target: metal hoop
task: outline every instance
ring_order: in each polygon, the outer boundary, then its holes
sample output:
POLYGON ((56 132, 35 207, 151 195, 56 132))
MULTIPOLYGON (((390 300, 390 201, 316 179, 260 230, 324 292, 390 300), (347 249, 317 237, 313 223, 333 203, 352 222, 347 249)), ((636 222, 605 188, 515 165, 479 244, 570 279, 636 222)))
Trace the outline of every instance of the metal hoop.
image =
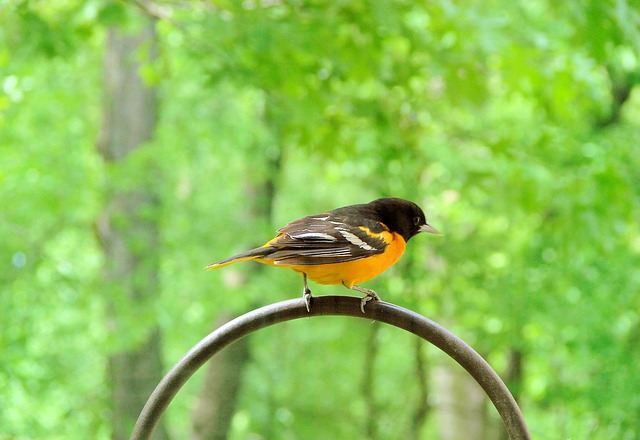
POLYGON ((365 314, 360 311, 360 298, 348 296, 321 296, 312 298, 311 312, 307 312, 304 299, 296 299, 276 303, 249 312, 225 324, 208 335, 192 348, 164 377, 149 398, 138 419, 131 436, 131 440, 145 440, 150 438, 164 412, 173 398, 192 375, 209 359, 224 347, 253 332, 275 324, 295 319, 326 315, 350 316, 383 322, 408 331, 424 339, 442 350, 464 368, 478 383, 484 390, 496 408, 502 419, 506 429, 512 440, 532 440, 524 418, 514 398, 498 375, 480 355, 462 340, 438 324, 416 313, 395 305, 381 301, 371 301, 366 305, 365 314))

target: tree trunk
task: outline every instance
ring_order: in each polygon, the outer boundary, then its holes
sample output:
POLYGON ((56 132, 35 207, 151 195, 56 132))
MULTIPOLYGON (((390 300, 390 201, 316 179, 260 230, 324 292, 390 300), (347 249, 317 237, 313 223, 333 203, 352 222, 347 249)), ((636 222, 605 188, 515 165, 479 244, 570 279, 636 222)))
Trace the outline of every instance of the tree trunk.
MULTIPOLYGON (((195 407, 192 413, 192 425, 191 440, 223 440, 227 438, 233 415, 236 409, 237 396, 241 383, 242 373, 250 357, 248 341, 246 338, 236 342, 211 359, 207 367, 202 387, 195 407)), ((244 189, 246 202, 243 206, 244 211, 240 217, 251 219, 257 224, 263 220, 271 221, 276 189, 276 181, 282 165, 280 149, 275 156, 265 156, 262 163, 251 162, 250 167, 261 166, 266 166, 266 178, 257 183, 250 180, 251 176, 249 172, 244 189)), ((219 326, 232 318, 223 313, 215 325, 219 326)), ((261 265, 254 265, 252 270, 257 271, 262 269, 261 265)))
MULTIPOLYGON (((522 351, 514 347, 513 347, 508 351, 507 366, 506 370, 503 374, 503 379, 505 383, 509 388, 517 402, 521 394, 523 375, 523 360, 524 356, 522 351)), ((496 437, 500 440, 509 440, 509 436, 505 429, 501 429, 496 437)), ((496 420, 496 423, 502 423, 501 420, 496 420)))
MULTIPOLYGON (((242 375, 249 353, 248 338, 242 338, 224 349, 210 360, 207 365, 204 380, 192 416, 192 427, 191 440, 223 440, 227 438, 235 408, 242 375)), ((216 328, 231 320, 231 315, 223 314, 216 323, 216 328)))
POLYGON ((429 402, 430 394, 430 390, 428 378, 429 374, 429 368, 428 361, 423 351, 424 341, 420 338, 415 336, 414 348, 415 378, 417 387, 418 399, 414 409, 412 413, 411 422, 408 439, 421 439, 421 431, 430 413, 431 409, 429 402))
POLYGON ((487 398, 479 384, 464 370, 456 366, 449 364, 443 366, 439 366, 434 369, 433 386, 437 401, 434 407, 434 417, 438 424, 439 440, 482 440, 487 438, 488 427, 486 410, 487 398))
POLYGON ((374 322, 370 327, 370 333, 366 339, 366 343, 364 351, 363 373, 361 387, 361 391, 366 410, 365 409, 364 433, 363 438, 374 440, 379 438, 377 422, 379 418, 379 413, 378 406, 375 399, 375 390, 374 369, 378 355, 379 347, 378 335, 380 330, 380 323, 374 322))
MULTIPOLYGON (((115 28, 109 30, 104 59, 104 100, 102 128, 98 142, 98 150, 107 164, 112 178, 106 183, 105 208, 97 222, 97 231, 105 256, 104 277, 108 308, 108 330, 118 350, 110 358, 107 365, 111 394, 112 439, 128 439, 135 421, 148 397, 162 377, 160 330, 155 323, 141 324, 141 317, 148 317, 151 305, 159 290, 158 263, 159 236, 157 214, 159 204, 154 184, 156 163, 148 163, 143 167, 131 160, 131 153, 152 138, 156 126, 157 112, 157 97, 155 89, 144 84, 139 72, 140 65, 137 61, 141 48, 145 49, 151 58, 155 57, 156 41, 154 23, 148 21, 131 33, 115 28)), ((156 432, 156 439, 166 439, 168 435, 161 424, 156 432)))

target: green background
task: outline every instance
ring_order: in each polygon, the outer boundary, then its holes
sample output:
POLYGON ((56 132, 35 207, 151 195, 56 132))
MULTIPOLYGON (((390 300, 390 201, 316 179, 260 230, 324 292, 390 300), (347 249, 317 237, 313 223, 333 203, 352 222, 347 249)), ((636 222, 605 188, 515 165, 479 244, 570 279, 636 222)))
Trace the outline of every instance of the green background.
MULTIPOLYGON (((522 372, 511 385, 536 439, 640 439, 640 5, 625 0, 519 1, 351 1, 156 2, 157 59, 140 49, 141 73, 147 85, 158 90, 160 115, 154 137, 120 163, 105 163, 95 150, 101 122, 103 56, 108 26, 135 32, 151 13, 142 1, 0 1, 0 400, 0 439, 103 439, 111 436, 106 360, 115 352, 136 347, 155 325, 162 330, 164 371, 211 329, 220 312, 240 314, 258 306, 301 295, 301 280, 295 273, 271 268, 256 271, 253 262, 206 273, 204 265, 269 240, 278 227, 295 218, 388 195, 417 201, 443 237, 417 235, 398 264, 369 284, 383 299, 417 311, 442 324, 471 344, 504 376, 513 352, 522 357, 522 372), (159 263, 159 288, 148 301, 134 304, 106 285, 101 275, 106 260, 93 229, 111 190, 150 184, 160 204, 149 214, 159 225, 159 245, 148 251, 159 263), (251 195, 266 188, 271 215, 255 214, 251 195), (111 332, 108 309, 116 306, 120 324, 111 332)), ((253 335, 229 439, 366 438, 364 420, 374 410, 376 437, 409 439, 411 413, 428 389, 430 406, 415 438, 448 438, 439 424, 437 369, 455 367, 431 346, 414 349, 414 339, 396 329, 338 317, 292 322, 253 335), (428 369, 426 384, 415 374, 418 364, 428 369), (372 340, 377 350, 372 363, 368 357, 372 340)), ((166 417, 173 438, 184 438, 201 377, 198 373, 172 405, 166 417)), ((312 285, 315 294, 349 294, 340 287, 312 285)), ((500 424, 489 410, 488 422, 500 424)))

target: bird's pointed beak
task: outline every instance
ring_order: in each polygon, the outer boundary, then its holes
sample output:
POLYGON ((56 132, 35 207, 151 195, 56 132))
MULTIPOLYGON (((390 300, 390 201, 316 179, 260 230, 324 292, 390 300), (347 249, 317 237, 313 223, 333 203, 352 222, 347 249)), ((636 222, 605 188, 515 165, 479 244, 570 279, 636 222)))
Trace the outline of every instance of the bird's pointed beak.
POLYGON ((419 232, 425 232, 437 235, 442 235, 439 231, 432 226, 428 224, 424 224, 419 228, 419 232))

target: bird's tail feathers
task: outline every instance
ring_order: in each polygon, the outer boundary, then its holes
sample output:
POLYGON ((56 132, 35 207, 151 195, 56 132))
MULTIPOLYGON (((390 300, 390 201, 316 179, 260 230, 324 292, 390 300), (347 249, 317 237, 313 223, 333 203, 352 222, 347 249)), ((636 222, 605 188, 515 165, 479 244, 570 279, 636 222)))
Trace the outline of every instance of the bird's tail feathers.
POLYGON ((274 248, 266 246, 268 247, 262 247, 249 250, 233 256, 210 264, 206 266, 206 270, 212 270, 216 269, 244 261, 258 259, 267 255, 273 252, 274 248))

